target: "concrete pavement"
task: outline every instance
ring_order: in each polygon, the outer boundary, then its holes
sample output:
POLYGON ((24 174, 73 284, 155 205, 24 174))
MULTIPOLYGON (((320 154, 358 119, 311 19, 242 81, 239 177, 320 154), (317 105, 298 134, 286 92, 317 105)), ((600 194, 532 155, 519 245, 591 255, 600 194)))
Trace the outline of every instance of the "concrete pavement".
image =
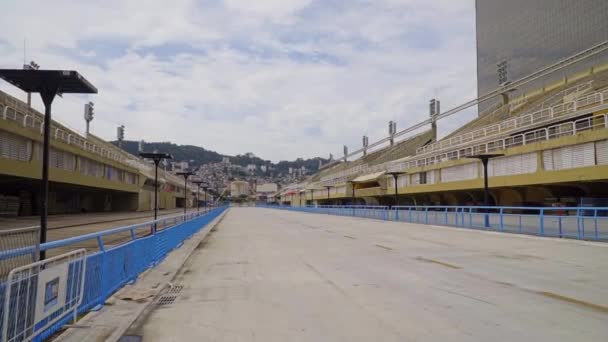
POLYGON ((159 305, 136 326, 131 327, 130 335, 143 335, 143 341, 456 341, 520 340, 553 341, 559 340, 606 341, 608 337, 608 244, 541 238, 394 222, 253 208, 232 208, 208 239, 204 247, 195 251, 175 279, 174 286, 184 286, 172 304, 159 305))
POLYGON ((108 299, 103 307, 98 311, 89 312, 72 327, 67 329, 59 336, 51 340, 56 341, 77 342, 86 341, 114 341, 127 342, 132 340, 123 338, 130 326, 140 317, 145 317, 145 312, 153 307, 153 300, 163 289, 172 287, 172 281, 193 251, 197 248, 202 248, 204 239, 222 219, 224 214, 222 214, 184 242, 181 246, 171 251, 161 263, 143 272, 134 283, 125 286, 108 299))

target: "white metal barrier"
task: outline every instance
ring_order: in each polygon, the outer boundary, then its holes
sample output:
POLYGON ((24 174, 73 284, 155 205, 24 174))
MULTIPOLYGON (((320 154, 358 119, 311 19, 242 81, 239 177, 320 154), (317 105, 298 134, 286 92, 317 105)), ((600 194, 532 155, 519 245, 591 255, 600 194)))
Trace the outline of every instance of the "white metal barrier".
POLYGON ((84 248, 13 269, 9 274, 5 287, 4 314, 2 328, 2 342, 30 341, 38 334, 66 316, 73 315, 75 321, 78 308, 82 301, 84 292, 85 262, 86 252, 84 248))

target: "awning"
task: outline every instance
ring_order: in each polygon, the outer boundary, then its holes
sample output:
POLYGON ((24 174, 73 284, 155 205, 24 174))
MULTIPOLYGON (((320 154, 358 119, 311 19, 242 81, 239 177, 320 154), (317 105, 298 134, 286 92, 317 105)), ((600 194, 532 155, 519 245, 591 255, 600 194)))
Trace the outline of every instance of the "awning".
POLYGON ((360 176, 352 180, 352 182, 359 183, 363 183, 376 181, 379 177, 385 174, 385 171, 381 171, 381 172, 374 173, 360 176))

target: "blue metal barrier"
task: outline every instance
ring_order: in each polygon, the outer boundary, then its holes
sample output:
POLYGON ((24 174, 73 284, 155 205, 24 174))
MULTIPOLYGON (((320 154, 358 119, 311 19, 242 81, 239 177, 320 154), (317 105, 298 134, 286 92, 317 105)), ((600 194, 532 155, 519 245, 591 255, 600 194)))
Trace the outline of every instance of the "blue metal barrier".
POLYGON ((472 206, 394 206, 390 208, 386 206, 326 206, 328 205, 294 207, 290 206, 277 206, 259 205, 263 207, 295 211, 314 213, 361 217, 386 220, 435 225, 453 226, 465 228, 552 237, 569 238, 587 240, 608 241, 608 208, 604 207, 494 207, 472 206))
MULTIPOLYGON (((103 305, 108 297, 127 283, 136 280, 139 274, 162 261, 169 253, 225 211, 228 207, 224 206, 209 211, 200 215, 194 214, 172 217, 130 226, 117 228, 46 243, 40 246, 40 250, 51 250, 57 248, 71 247, 80 242, 93 239, 98 241, 99 251, 87 254, 84 278, 84 289, 83 300, 77 311, 81 314, 103 305), (127 232, 131 232, 129 240, 109 247, 104 244, 103 238, 108 236, 127 232), (164 229, 150 232, 150 227, 156 227, 164 225, 164 229), (144 235, 140 234, 142 229, 148 232, 144 235)), ((57 331, 72 318, 69 314, 43 331, 37 332, 34 341, 43 341, 57 331)), ((5 257, 13 257, 17 254, 30 252, 27 248, 18 250, 0 252, 0 261, 5 257)), ((0 284, 0 298, 4 298, 6 288, 4 284, 0 284)), ((4 305, 0 305, 0 318, 3 310, 4 305)), ((69 276, 77 276, 75 273, 69 276)), ((0 319, 0 331, 2 322, 0 319)))
POLYGON ((294 207, 286 206, 263 206, 272 208, 299 211, 305 212, 320 213, 332 215, 347 216, 362 217, 375 219, 388 220, 389 218, 389 206, 369 206, 363 205, 343 206, 319 205, 317 206, 294 207))

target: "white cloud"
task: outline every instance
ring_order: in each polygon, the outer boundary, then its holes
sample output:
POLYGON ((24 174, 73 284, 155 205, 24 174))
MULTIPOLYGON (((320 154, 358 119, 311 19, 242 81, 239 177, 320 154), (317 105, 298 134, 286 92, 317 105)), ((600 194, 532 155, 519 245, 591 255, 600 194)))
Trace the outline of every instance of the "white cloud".
MULTIPOLYGON (((4 2, 0 20, 4 27, 0 45, 0 67, 19 67, 22 61, 23 38, 27 36, 28 56, 44 67, 77 69, 100 89, 96 96, 65 96, 55 102, 54 117, 72 127, 83 128, 82 105, 88 98, 96 102, 97 115, 92 125, 93 132, 107 139, 114 139, 116 125, 125 124, 127 138, 193 144, 230 154, 252 151, 263 157, 275 160, 340 154, 342 144, 350 145, 352 150, 360 145, 360 136, 367 133, 372 141, 383 136, 388 120, 398 120, 400 129, 426 119, 428 98, 441 98, 443 110, 475 97, 475 42, 473 1, 420 1, 408 0, 340 1, 336 0, 194 1, 137 1, 74 2, 66 0, 46 1, 13 1, 4 2)), ((24 98, 19 91, 2 82, 0 89, 24 98)))

